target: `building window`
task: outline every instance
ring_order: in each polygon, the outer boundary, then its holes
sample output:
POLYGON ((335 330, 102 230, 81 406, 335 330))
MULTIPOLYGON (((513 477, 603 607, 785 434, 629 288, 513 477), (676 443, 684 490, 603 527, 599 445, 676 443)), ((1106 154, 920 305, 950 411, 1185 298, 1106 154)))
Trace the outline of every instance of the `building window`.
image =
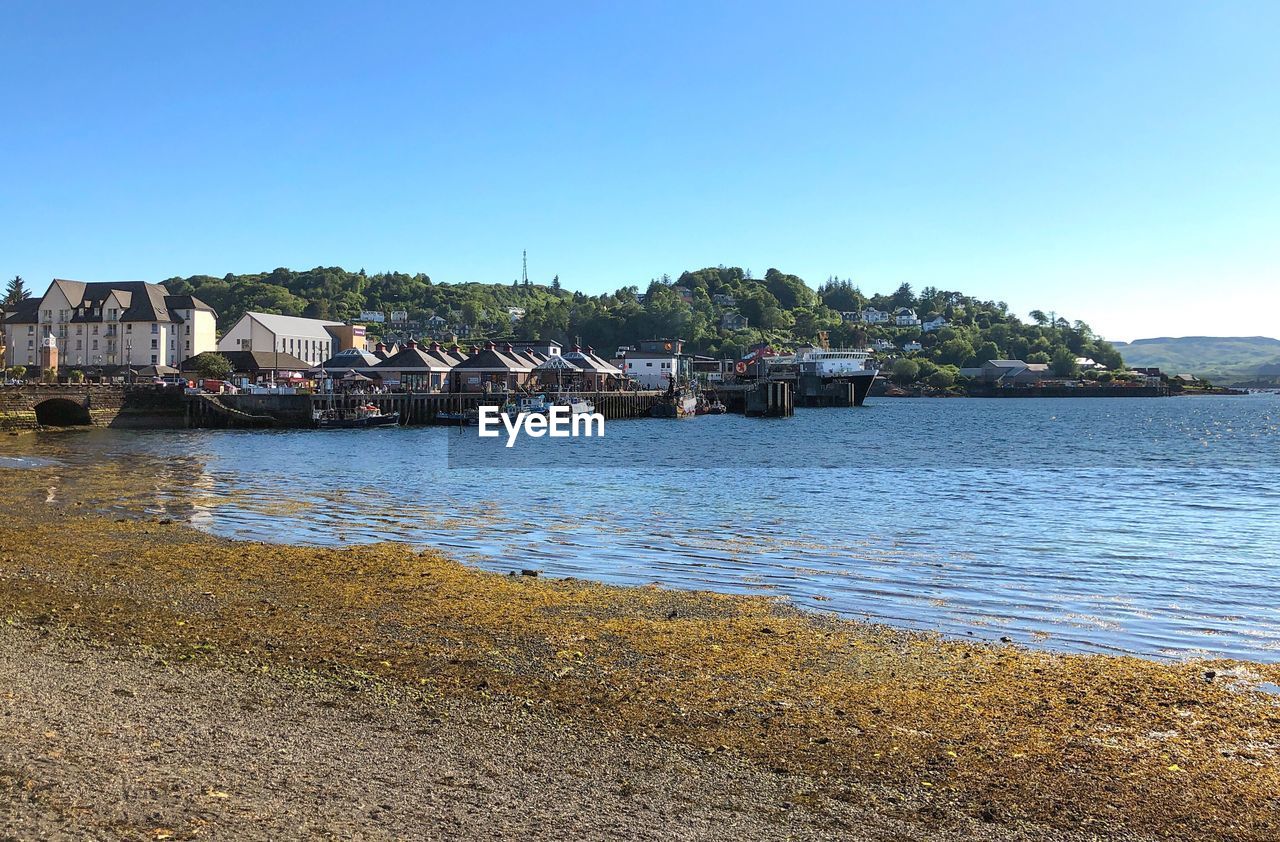
POLYGON ((34 340, 29 340, 28 343, 28 348, 33 350, 34 346, 34 340))
POLYGON ((127 323, 126 326, 126 332, 132 333, 132 323, 127 323))
POLYGON ((151 362, 152 366, 153 365, 157 364, 158 360, 158 359, 157 355, 152 354, 150 358, 151 362))
POLYGON ((77 339, 76 342, 76 350, 82 350, 82 340, 77 339))
POLYGON ((153 349, 157 349, 158 347, 158 340, 152 338, 151 343, 151 348, 153 349))
POLYGON ((99 334, 99 329, 98 325, 93 325, 92 328, 92 334, 95 335, 95 336, 99 334))
POLYGON ((151 334, 159 334, 159 325, 156 323, 151 323, 151 334))
POLYGON ((97 350, 98 348, 98 340, 94 339, 91 344, 91 349, 93 350, 97 350))

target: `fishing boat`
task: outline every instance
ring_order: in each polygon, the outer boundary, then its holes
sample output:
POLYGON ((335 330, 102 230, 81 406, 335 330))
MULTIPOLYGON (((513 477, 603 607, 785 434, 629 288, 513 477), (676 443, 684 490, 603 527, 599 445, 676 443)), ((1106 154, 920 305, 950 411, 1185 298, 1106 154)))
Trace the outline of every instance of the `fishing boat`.
POLYGON ((593 413, 595 410, 594 404, 588 399, 575 396, 573 397, 562 397, 558 398, 553 402, 552 406, 567 406, 570 410, 571 414, 593 413))
POLYGON ((547 414, 550 406, 545 396, 541 395, 515 396, 503 405, 502 412, 512 419, 522 414, 547 414))
POLYGON ((386 427, 399 425, 399 412, 383 413, 376 405, 366 404, 349 409, 329 408, 313 411, 313 423, 319 429, 337 429, 386 427))
POLYGON ((689 390, 679 389, 670 391, 659 400, 650 410, 650 416, 657 418, 679 418, 696 416, 698 403, 696 394, 689 390))

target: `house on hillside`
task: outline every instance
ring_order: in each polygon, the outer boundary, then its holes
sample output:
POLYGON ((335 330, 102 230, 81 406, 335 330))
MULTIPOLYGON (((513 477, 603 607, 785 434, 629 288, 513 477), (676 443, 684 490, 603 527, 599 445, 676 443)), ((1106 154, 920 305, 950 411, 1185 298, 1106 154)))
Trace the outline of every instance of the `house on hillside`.
POLYGON ((747 329, 748 325, 748 318, 737 312, 727 312, 722 314, 720 321, 720 327, 725 330, 734 331, 747 329))
POLYGON ((881 311, 873 307, 866 307, 861 312, 862 321, 868 324, 884 324, 890 322, 890 314, 884 311, 881 311))
POLYGON ((902 350, 907 353, 923 351, 923 345, 918 341, 907 341, 902 346, 902 350))
POLYGON ((921 326, 922 330, 927 333, 936 331, 948 325, 946 318, 940 315, 936 316, 923 322, 921 326))
POLYGON ((921 322, 913 308, 902 307, 897 309, 894 313, 894 324, 899 327, 906 327, 919 326, 921 322))

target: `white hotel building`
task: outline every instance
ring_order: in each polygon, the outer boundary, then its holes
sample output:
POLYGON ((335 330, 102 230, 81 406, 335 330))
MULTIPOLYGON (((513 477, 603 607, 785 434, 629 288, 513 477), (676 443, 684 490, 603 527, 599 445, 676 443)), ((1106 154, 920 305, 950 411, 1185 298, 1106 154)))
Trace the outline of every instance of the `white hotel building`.
POLYGON ((61 367, 168 365, 175 368, 185 358, 214 349, 216 342, 216 313, 206 304, 193 296, 171 295, 163 285, 137 281, 115 282, 85 282, 55 279, 42 298, 28 298, 14 307, 4 320, 5 367, 21 365, 33 368, 40 364, 40 346, 51 339, 56 346, 61 367))

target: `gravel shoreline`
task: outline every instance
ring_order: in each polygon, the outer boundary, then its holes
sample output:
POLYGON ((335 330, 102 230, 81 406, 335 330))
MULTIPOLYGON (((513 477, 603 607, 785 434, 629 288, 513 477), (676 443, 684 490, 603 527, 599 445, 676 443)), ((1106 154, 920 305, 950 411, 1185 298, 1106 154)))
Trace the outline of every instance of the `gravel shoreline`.
MULTIPOLYGON (((865 791, 863 804, 806 796, 815 786, 805 775, 777 775, 738 758, 579 724, 516 705, 447 701, 427 708, 380 685, 353 689, 311 674, 267 674, 247 665, 177 666, 145 647, 97 645, 77 634, 0 627, 0 827, 0 839, 635 839, 842 839, 861 840, 974 838, 977 827, 940 834, 867 809, 876 794, 865 791)), ((984 832, 982 838, 1027 838, 984 832)))

